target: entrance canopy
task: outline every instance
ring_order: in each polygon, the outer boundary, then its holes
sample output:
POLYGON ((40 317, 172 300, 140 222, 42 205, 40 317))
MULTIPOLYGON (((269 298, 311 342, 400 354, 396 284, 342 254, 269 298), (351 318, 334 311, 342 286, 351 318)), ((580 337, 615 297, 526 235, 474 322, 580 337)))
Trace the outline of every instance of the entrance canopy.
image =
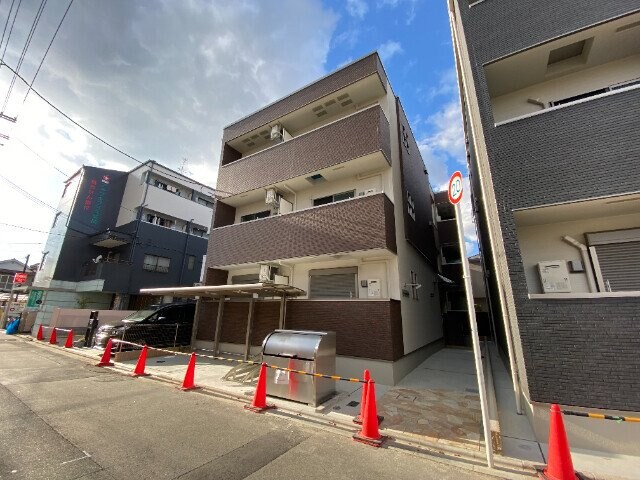
MULTIPOLYGON (((245 284, 187 287, 151 288, 139 290, 141 294, 158 295, 164 295, 176 297, 200 297, 201 301, 218 299, 218 308, 216 320, 214 339, 214 356, 218 353, 225 298, 249 298, 249 307, 246 332, 244 359, 248 360, 250 349, 250 342, 253 325, 254 302, 256 297, 280 297, 279 329, 285 329, 286 307, 286 301, 288 297, 294 297, 306 295, 306 291, 287 285, 268 283, 257 283, 255 284, 245 284)), ((197 303, 191 342, 192 349, 195 345, 199 315, 200 302, 197 303)))

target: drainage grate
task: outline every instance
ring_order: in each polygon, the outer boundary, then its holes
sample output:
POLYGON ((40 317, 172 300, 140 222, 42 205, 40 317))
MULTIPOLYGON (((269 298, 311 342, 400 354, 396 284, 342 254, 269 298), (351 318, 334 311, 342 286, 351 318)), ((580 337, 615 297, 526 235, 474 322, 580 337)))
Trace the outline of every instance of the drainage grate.
POLYGON ((347 405, 347 406, 352 407, 357 407, 360 403, 361 402, 354 401, 350 401, 347 405))

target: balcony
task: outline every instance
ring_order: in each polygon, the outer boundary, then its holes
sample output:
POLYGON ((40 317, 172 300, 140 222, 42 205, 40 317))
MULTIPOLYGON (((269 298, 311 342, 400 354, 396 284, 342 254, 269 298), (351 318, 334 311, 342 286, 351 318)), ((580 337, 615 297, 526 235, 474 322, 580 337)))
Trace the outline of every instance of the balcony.
POLYGON ((381 107, 374 106, 292 139, 220 167, 217 186, 218 190, 234 195, 276 184, 280 182, 314 173, 320 170, 373 154, 377 152, 363 168, 369 171, 390 165, 390 131, 389 124, 381 107))
POLYGON ((396 252, 395 229, 393 204, 385 194, 379 193, 285 214, 213 229, 210 235, 210 245, 207 261, 209 267, 217 267, 304 257, 376 249, 385 249, 396 252))
POLYGON ((440 244, 458 244, 459 241, 458 236, 456 220, 452 219, 450 220, 442 220, 437 223, 438 236, 440 244))

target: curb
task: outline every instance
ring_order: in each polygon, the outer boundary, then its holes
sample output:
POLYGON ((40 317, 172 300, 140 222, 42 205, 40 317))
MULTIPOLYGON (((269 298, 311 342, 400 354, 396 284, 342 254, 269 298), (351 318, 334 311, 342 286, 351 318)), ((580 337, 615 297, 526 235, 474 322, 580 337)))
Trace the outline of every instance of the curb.
MULTIPOLYGON (((481 450, 474 451, 452 445, 445 441, 430 441, 417 435, 381 427, 381 432, 389 436, 388 447, 399 449, 413 455, 427 457, 432 461, 462 468, 498 478, 519 479, 536 476, 536 470, 532 463, 518 460, 507 457, 495 456, 494 461, 495 467, 490 469, 484 465, 485 456, 481 450)), ((351 437, 357 427, 351 422, 308 412, 303 412, 291 409, 278 403, 277 399, 273 399, 278 410, 266 411, 265 415, 283 416, 311 421, 314 427, 346 436, 351 437)), ((249 397, 234 394, 215 387, 201 385, 195 392, 237 403, 247 403, 251 401, 249 397)), ((31 342, 35 345, 90 362, 91 357, 73 350, 38 342, 29 334, 14 336, 22 341, 31 342)), ((154 372, 149 377, 140 377, 172 385, 181 385, 180 381, 172 377, 154 372)), ((131 370, 130 366, 117 362, 112 366, 103 368, 112 372, 128 376, 131 370)), ((100 357, 96 349, 96 357, 100 357)))

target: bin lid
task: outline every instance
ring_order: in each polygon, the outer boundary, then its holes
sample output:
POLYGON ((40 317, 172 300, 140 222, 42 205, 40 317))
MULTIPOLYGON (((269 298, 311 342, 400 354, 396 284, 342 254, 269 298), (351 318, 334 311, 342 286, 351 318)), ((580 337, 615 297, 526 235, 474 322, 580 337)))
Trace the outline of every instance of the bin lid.
POLYGON ((301 359, 308 360, 314 360, 320 343, 327 332, 305 331, 283 330, 276 330, 265 338, 263 346, 263 354, 267 355, 301 359))

